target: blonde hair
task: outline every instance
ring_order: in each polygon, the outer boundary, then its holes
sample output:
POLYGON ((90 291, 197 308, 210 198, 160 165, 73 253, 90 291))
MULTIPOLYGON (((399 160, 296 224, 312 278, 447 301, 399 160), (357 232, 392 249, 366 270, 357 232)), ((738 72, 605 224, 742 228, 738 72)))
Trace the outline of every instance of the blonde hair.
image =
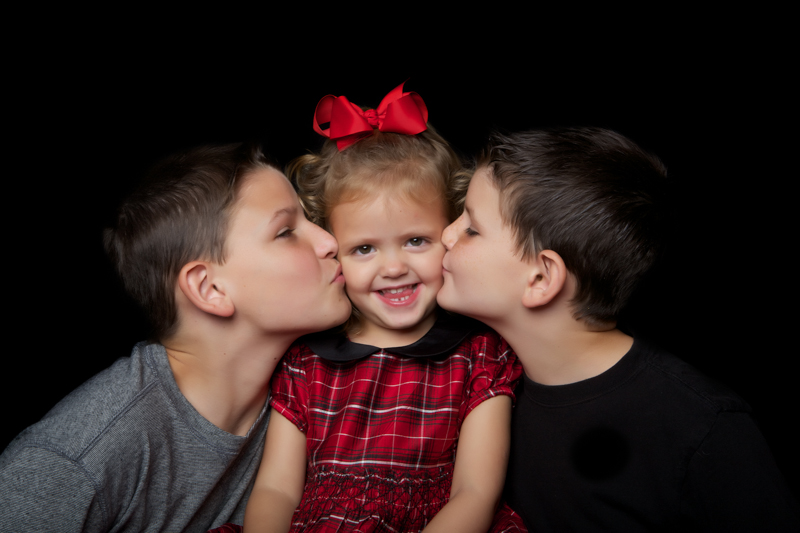
POLYGON ((307 154, 292 161, 287 168, 287 175, 296 184, 301 202, 310 220, 329 230, 328 217, 336 205, 370 196, 387 189, 395 188, 413 200, 431 200, 421 195, 434 191, 442 199, 444 211, 450 221, 455 220, 461 212, 471 173, 463 168, 460 159, 445 140, 429 125, 426 131, 414 136, 376 131, 340 152, 333 141, 326 141, 319 154, 307 154))
MULTIPOLYGON (((309 220, 330 231, 329 217, 334 207, 342 203, 369 198, 387 190, 394 190, 408 199, 423 202, 431 202, 431 194, 440 197, 443 210, 449 221, 455 220, 461 213, 471 173, 463 167, 460 159, 450 146, 429 124, 428 129, 417 136, 376 131, 339 152, 335 141, 327 140, 319 154, 309 154, 296 158, 287 166, 287 175, 298 188, 298 195, 309 220)), ((360 329, 360 314, 355 307, 345 327, 348 332, 355 333, 360 329)))

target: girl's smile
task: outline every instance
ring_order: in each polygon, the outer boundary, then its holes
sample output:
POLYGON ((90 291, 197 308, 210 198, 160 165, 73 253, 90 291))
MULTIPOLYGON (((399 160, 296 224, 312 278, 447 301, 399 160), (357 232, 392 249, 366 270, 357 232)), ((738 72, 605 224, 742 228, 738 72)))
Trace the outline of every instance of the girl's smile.
POLYGON ((419 284, 414 284, 397 288, 385 289, 376 291, 383 300, 389 305, 394 305, 398 306, 409 305, 416 301, 416 298, 419 293, 416 290, 419 284))
POLYGON ((351 335, 351 340, 364 344, 396 346, 412 343, 422 337, 435 322, 436 295, 443 284, 441 264, 445 249, 441 242, 441 234, 448 222, 440 199, 434 195, 432 200, 411 200, 392 190, 335 206, 329 218, 332 231, 339 242, 339 256, 346 281, 347 294, 362 316, 362 329, 351 335))

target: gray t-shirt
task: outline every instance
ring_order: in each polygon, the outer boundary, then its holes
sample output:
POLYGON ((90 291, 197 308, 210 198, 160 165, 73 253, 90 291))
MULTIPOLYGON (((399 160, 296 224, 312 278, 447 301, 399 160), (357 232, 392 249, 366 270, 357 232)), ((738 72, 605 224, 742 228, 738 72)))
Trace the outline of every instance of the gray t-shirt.
POLYGON ((246 437, 235 436, 220 429, 200 415, 179 391, 162 345, 138 343, 129 358, 123 358, 76 389, 53 408, 41 421, 26 429, 0 454, 0 532, 21 531, 131 531, 205 531, 228 522, 242 523, 246 503, 260 462, 268 420, 266 405, 246 437))

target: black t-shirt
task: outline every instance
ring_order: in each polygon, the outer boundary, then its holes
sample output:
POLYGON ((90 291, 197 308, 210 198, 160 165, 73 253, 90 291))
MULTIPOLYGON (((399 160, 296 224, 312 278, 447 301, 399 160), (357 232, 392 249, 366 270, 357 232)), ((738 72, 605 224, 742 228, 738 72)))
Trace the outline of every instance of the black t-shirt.
POLYGON ((631 349, 613 368, 591 379, 563 386, 544 386, 525 378, 517 391, 517 401, 512 420, 511 452, 505 495, 510 506, 522 516, 531 532, 571 531, 800 531, 797 505, 776 466, 767 445, 750 414, 750 407, 733 392, 709 379, 679 359, 636 340, 631 349))

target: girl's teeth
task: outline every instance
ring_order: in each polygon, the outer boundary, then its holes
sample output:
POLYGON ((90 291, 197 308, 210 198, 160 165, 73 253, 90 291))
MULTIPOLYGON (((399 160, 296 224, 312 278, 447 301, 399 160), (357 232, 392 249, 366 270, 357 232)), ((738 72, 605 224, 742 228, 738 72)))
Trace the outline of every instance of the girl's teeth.
POLYGON ((396 294, 404 291, 410 288, 414 288, 414 285, 410 285, 412 286, 407 286, 393 289, 389 289, 380 291, 383 295, 390 294, 396 294))

